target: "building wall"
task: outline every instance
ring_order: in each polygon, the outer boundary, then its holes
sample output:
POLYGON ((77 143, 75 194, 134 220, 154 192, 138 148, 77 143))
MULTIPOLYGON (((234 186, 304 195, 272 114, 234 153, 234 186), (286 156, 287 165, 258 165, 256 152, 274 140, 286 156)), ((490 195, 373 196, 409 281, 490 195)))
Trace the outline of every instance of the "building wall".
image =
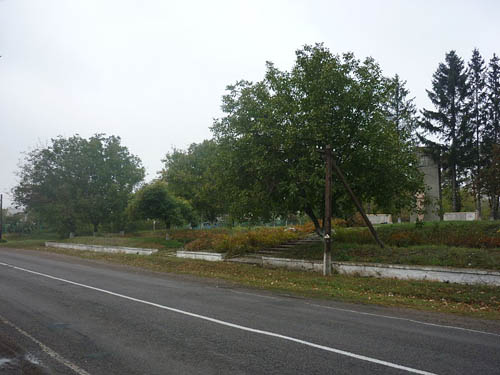
POLYGON ((419 195, 417 205, 421 206, 424 212, 423 215, 412 214, 410 218, 411 222, 415 222, 417 218, 422 221, 440 221, 439 212, 439 168, 437 163, 433 160, 431 156, 425 154, 423 149, 419 153, 419 159, 420 163, 419 168, 424 174, 424 181, 426 188, 424 194, 419 195))

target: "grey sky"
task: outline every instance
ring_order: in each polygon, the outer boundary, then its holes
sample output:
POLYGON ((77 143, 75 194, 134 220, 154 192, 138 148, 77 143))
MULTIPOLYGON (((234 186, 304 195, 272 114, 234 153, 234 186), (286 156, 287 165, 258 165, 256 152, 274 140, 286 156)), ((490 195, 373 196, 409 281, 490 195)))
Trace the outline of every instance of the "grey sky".
POLYGON ((353 51, 358 58, 373 56, 387 75, 399 74, 405 80, 419 107, 428 105, 425 89, 429 88, 431 77, 447 51, 454 49, 467 60, 476 46, 488 61, 494 52, 500 54, 500 1, 272 1, 248 1, 58 0, 0 0, 0 192, 7 193, 16 183, 15 171, 22 153, 59 135, 70 136, 76 133, 86 137, 96 133, 121 135, 124 145, 141 158, 151 179, 162 166, 161 160, 172 147, 182 148, 210 137, 209 127, 215 117, 220 116, 220 102, 226 86, 240 79, 258 80, 263 77, 266 60, 273 61, 279 69, 289 69, 293 63, 295 50, 306 44, 322 42, 334 53, 353 51))

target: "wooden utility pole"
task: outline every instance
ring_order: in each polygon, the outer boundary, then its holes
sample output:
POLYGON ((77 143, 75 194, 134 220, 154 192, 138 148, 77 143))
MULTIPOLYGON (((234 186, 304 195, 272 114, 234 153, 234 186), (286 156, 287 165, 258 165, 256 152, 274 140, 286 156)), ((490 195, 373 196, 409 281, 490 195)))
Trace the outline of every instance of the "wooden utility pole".
POLYGON ((332 165, 332 158, 331 145, 327 145, 325 150, 326 168, 325 191, 325 206, 324 229, 324 254, 323 271, 323 275, 331 275, 331 271, 332 267, 331 262, 331 198, 332 165))
POLYGON ((362 217, 369 229, 372 235, 381 248, 384 248, 384 244, 379 238, 372 224, 369 220, 365 213, 363 208, 359 201, 350 187, 342 172, 336 163, 333 160, 333 166, 337 175, 341 181, 351 197, 362 217))

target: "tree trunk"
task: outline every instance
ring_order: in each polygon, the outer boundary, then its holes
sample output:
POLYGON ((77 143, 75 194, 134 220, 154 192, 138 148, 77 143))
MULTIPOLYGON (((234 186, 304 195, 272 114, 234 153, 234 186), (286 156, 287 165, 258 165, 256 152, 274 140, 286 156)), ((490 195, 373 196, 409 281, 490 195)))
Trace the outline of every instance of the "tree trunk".
POLYGON ((439 209, 439 215, 440 221, 443 221, 444 217, 443 203, 442 196, 442 172, 441 157, 441 153, 439 154, 438 165, 438 189, 439 209))
POLYGON ((304 212, 309 216, 314 225, 316 233, 321 236, 322 234, 322 229, 316 216, 312 208, 308 205, 306 205, 305 209, 304 207, 304 212))
MULTIPOLYGON (((481 213, 482 209, 481 202, 481 190, 480 171, 481 157, 480 136, 479 127, 478 125, 476 131, 477 147, 477 164, 476 183, 477 195, 476 208, 478 215, 478 219, 481 220, 481 213)), ((476 123, 478 124, 478 120, 477 118, 476 123)))
POLYGON ((478 217, 478 220, 481 220, 482 205, 481 204, 481 194, 479 188, 480 187, 478 187, 476 199, 476 209, 478 217))
POLYGON ((498 196, 493 196, 492 199, 491 210, 492 208, 492 216, 493 220, 497 220, 500 219, 499 211, 500 201, 498 196))
POLYGON ((457 191, 457 182, 456 169, 456 165, 453 165, 452 168, 452 208, 453 212, 458 212, 459 210, 458 206, 457 191))
POLYGON ((98 230, 98 227, 99 223, 93 223, 93 236, 95 237, 96 234, 98 230))
POLYGON ((169 220, 165 220, 166 231, 165 240, 169 240, 170 239, 168 231, 170 229, 171 225, 170 221, 169 220))

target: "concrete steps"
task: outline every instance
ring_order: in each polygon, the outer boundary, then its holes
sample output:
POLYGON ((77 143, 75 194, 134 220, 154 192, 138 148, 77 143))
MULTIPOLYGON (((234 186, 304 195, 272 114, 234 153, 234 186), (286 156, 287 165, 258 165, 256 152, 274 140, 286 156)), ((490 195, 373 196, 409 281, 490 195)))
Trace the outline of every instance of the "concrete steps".
POLYGON ((320 242, 322 241, 322 238, 316 234, 312 234, 304 238, 290 241, 274 247, 268 248, 258 251, 256 255, 265 256, 273 256, 273 255, 286 253, 289 250, 301 245, 308 245, 320 242))

